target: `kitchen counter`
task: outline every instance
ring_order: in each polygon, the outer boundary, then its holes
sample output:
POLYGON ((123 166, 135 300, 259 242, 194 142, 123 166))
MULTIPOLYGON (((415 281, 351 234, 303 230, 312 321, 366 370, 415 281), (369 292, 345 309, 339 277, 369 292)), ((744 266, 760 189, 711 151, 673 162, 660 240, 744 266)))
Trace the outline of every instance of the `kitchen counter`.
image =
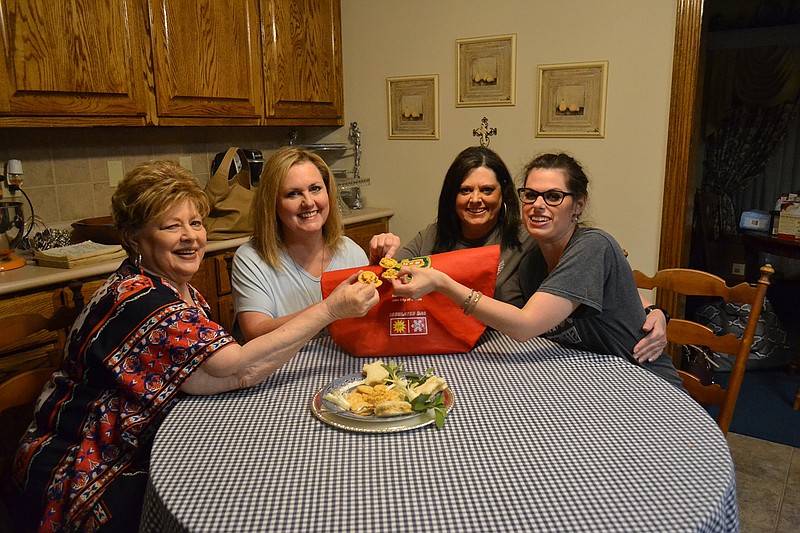
POLYGON ((374 207, 366 207, 359 210, 351 210, 350 214, 343 216, 343 222, 345 226, 356 224, 381 218, 391 218, 395 213, 393 209, 374 207))
MULTIPOLYGON (((13 270, 0 272, 0 296, 8 295, 30 290, 45 288, 63 284, 72 280, 99 277, 109 274, 117 269, 121 263, 120 259, 111 260, 77 268, 58 268, 38 266, 30 253, 19 254, 27 260, 27 266, 13 270)), ((248 241, 248 237, 220 241, 208 241, 206 248, 206 253, 238 247, 248 241)))
MULTIPOLYGON (((13 270, 0 272, 0 297, 64 284, 73 280, 100 277, 114 272, 121 262, 119 259, 71 269, 45 267, 37 266, 30 252, 21 254, 27 261, 27 266, 13 270)), ((390 217, 394 215, 394 211, 390 209, 373 207, 368 207, 360 210, 353 211, 342 219, 345 225, 359 224, 371 220, 390 217)), ((248 241, 249 237, 218 241, 208 241, 206 248, 206 253, 229 249, 234 249, 248 241)))

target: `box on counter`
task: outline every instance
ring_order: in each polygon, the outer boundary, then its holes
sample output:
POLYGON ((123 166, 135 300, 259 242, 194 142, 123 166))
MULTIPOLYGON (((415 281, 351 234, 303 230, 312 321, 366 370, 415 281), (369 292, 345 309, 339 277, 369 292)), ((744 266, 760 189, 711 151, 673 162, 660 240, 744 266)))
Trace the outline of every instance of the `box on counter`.
POLYGON ((790 195, 790 199, 781 202, 777 230, 777 237, 785 239, 800 239, 800 200, 794 195, 790 195))

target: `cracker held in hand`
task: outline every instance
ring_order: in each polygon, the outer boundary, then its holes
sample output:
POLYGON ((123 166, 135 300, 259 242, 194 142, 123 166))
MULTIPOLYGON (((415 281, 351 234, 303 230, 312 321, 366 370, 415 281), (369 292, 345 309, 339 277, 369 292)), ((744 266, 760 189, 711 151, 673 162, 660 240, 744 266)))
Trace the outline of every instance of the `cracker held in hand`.
POLYGON ((392 269, 397 268, 399 264, 395 259, 386 257, 380 260, 379 263, 380 266, 385 269, 392 269))
POLYGON ((359 281, 365 284, 373 284, 377 288, 383 283, 375 273, 371 271, 362 271, 358 276, 359 281))

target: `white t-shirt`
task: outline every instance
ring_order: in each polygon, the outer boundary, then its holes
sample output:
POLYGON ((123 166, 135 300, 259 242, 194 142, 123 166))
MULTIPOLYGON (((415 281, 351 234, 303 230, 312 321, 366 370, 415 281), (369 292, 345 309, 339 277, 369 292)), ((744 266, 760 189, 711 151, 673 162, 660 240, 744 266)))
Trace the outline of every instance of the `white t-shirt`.
MULTIPOLYGON (((266 264, 258 255, 252 244, 248 242, 237 249, 234 257, 231 276, 234 309, 235 313, 250 311, 260 312, 276 318, 294 313, 322 300, 320 279, 311 275, 298 265, 282 250, 279 255, 279 268, 274 269, 266 264)), ((362 248, 349 238, 343 236, 343 241, 325 271, 331 271, 368 265, 368 259, 362 248)))

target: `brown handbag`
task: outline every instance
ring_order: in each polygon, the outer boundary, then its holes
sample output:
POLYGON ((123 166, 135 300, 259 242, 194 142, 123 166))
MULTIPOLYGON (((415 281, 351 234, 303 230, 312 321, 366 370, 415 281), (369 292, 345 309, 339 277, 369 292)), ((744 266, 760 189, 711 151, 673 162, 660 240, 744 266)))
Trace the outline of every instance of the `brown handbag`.
POLYGON ((206 228, 208 240, 222 240, 250 236, 253 231, 253 223, 250 216, 251 207, 256 192, 251 188, 249 164, 245 153, 239 147, 230 147, 227 151, 219 166, 209 180, 204 191, 211 205, 211 210, 203 221, 206 228), (236 153, 242 165, 241 169, 233 178, 228 179, 231 164, 236 153))

